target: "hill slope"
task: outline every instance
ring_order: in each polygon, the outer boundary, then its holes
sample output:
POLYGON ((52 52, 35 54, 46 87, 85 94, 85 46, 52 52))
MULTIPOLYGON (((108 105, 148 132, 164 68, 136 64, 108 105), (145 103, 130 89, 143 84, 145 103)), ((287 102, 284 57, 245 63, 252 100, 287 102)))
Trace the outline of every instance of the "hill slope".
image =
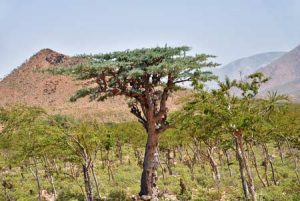
POLYGON ((269 64, 273 61, 279 58, 285 54, 285 52, 270 52, 266 53, 263 53, 239 59, 232 62, 218 69, 214 69, 213 72, 222 80, 227 76, 231 79, 240 79, 240 78, 255 72, 260 68, 265 66, 269 64))
MULTIPOLYGON (((69 102, 70 96, 78 89, 87 84, 88 83, 76 81, 69 77, 60 75, 53 75, 46 73, 42 73, 39 71, 49 68, 55 68, 58 66, 79 63, 78 59, 61 54, 49 49, 43 49, 34 55, 19 67, 12 72, 0 82, 0 105, 15 104, 19 103, 24 104, 38 106, 44 108, 49 112, 53 114, 59 113, 71 115, 77 118, 91 117, 105 122, 112 121, 126 121, 134 119, 127 107, 127 101, 122 97, 111 98, 103 102, 89 102, 88 98, 81 99, 74 103, 69 102)), ((178 91, 175 95, 170 97, 169 101, 170 109, 172 110, 177 107, 177 98, 184 96, 187 92, 185 91, 178 91)))
POLYGON ((277 91, 280 93, 284 93, 290 95, 295 101, 300 101, 300 45, 284 55, 278 59, 272 62, 268 65, 258 70, 266 75, 271 78, 263 87, 262 94, 269 90, 277 91))

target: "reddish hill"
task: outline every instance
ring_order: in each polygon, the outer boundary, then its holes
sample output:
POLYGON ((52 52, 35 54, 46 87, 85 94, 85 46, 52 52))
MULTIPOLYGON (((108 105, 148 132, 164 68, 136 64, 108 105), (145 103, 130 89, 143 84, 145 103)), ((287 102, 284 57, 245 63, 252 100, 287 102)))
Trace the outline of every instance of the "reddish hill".
MULTIPOLYGON (((0 82, 0 105, 15 104, 20 103, 30 105, 39 106, 45 109, 52 114, 59 113, 71 115, 77 118, 82 118, 89 117, 96 118, 102 121, 126 121, 134 118, 129 111, 126 100, 122 97, 118 97, 112 98, 103 102, 89 102, 88 98, 81 99, 74 103, 69 102, 70 96, 78 89, 87 83, 76 81, 69 77, 60 75, 52 75, 47 73, 43 73, 40 71, 49 68, 56 68, 59 66, 73 64, 81 62, 78 59, 59 53, 49 49, 43 49, 34 55, 19 67, 12 72, 0 82)), ((169 99, 170 109, 178 107, 176 103, 178 98, 183 96, 188 92, 180 91, 178 93, 169 99)))
POLYGON ((258 70, 266 75, 271 78, 263 87, 262 94, 269 90, 277 91, 280 93, 284 93, 289 95, 296 101, 300 101, 300 45, 284 55, 278 59, 274 61, 268 65, 258 70))

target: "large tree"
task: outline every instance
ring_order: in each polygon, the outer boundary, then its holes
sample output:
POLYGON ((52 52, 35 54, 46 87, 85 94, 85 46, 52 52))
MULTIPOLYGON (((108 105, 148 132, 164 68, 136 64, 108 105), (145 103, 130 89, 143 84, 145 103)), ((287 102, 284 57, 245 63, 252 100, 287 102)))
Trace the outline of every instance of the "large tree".
POLYGON ((145 152, 141 182, 141 188, 140 195, 148 195, 155 197, 157 193, 156 181, 157 177, 156 172, 158 156, 157 150, 159 134, 168 128, 167 115, 168 111, 167 104, 167 100, 170 94, 178 88, 177 84, 181 84, 185 82, 190 82, 194 84, 209 80, 213 77, 210 72, 202 71, 202 67, 213 67, 218 65, 208 60, 214 56, 202 54, 187 57, 186 53, 191 48, 183 46, 174 48, 168 47, 163 47, 149 48, 121 51, 104 54, 87 55, 78 56, 84 61, 80 65, 64 68, 58 68, 57 72, 63 74, 69 74, 74 76, 79 79, 95 81, 96 85, 79 90, 70 100, 75 101, 79 98, 89 95, 92 100, 102 101, 109 97, 121 95, 130 98, 129 105, 132 114, 136 116, 139 122, 143 125, 147 132, 147 142, 145 152))

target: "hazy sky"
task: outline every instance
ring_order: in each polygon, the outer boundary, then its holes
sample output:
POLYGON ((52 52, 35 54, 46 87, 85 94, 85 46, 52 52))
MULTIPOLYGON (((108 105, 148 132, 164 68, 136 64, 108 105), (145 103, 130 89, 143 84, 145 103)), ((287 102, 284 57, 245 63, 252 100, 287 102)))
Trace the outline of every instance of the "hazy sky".
POLYGON ((172 46, 181 45, 187 45, 193 47, 193 53, 208 53, 218 56, 217 61, 224 64, 238 58, 268 51, 287 51, 300 44, 300 0, 294 0, 0 0, 0 77, 8 73, 40 49, 49 48, 70 55, 82 53, 95 53, 143 47, 150 47, 167 44, 172 46))

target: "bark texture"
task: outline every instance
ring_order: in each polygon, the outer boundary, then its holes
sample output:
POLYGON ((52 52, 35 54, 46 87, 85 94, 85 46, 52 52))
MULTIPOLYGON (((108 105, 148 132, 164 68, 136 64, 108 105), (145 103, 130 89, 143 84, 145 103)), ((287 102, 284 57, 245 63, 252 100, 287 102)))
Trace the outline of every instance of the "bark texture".
POLYGON ((158 148, 158 134, 154 131, 149 129, 145 151, 145 153, 143 165, 143 170, 141 180, 141 188, 140 195, 149 195, 153 197, 151 198, 157 198, 158 194, 158 190, 156 182, 157 182, 157 168, 159 164, 157 146, 158 148))

